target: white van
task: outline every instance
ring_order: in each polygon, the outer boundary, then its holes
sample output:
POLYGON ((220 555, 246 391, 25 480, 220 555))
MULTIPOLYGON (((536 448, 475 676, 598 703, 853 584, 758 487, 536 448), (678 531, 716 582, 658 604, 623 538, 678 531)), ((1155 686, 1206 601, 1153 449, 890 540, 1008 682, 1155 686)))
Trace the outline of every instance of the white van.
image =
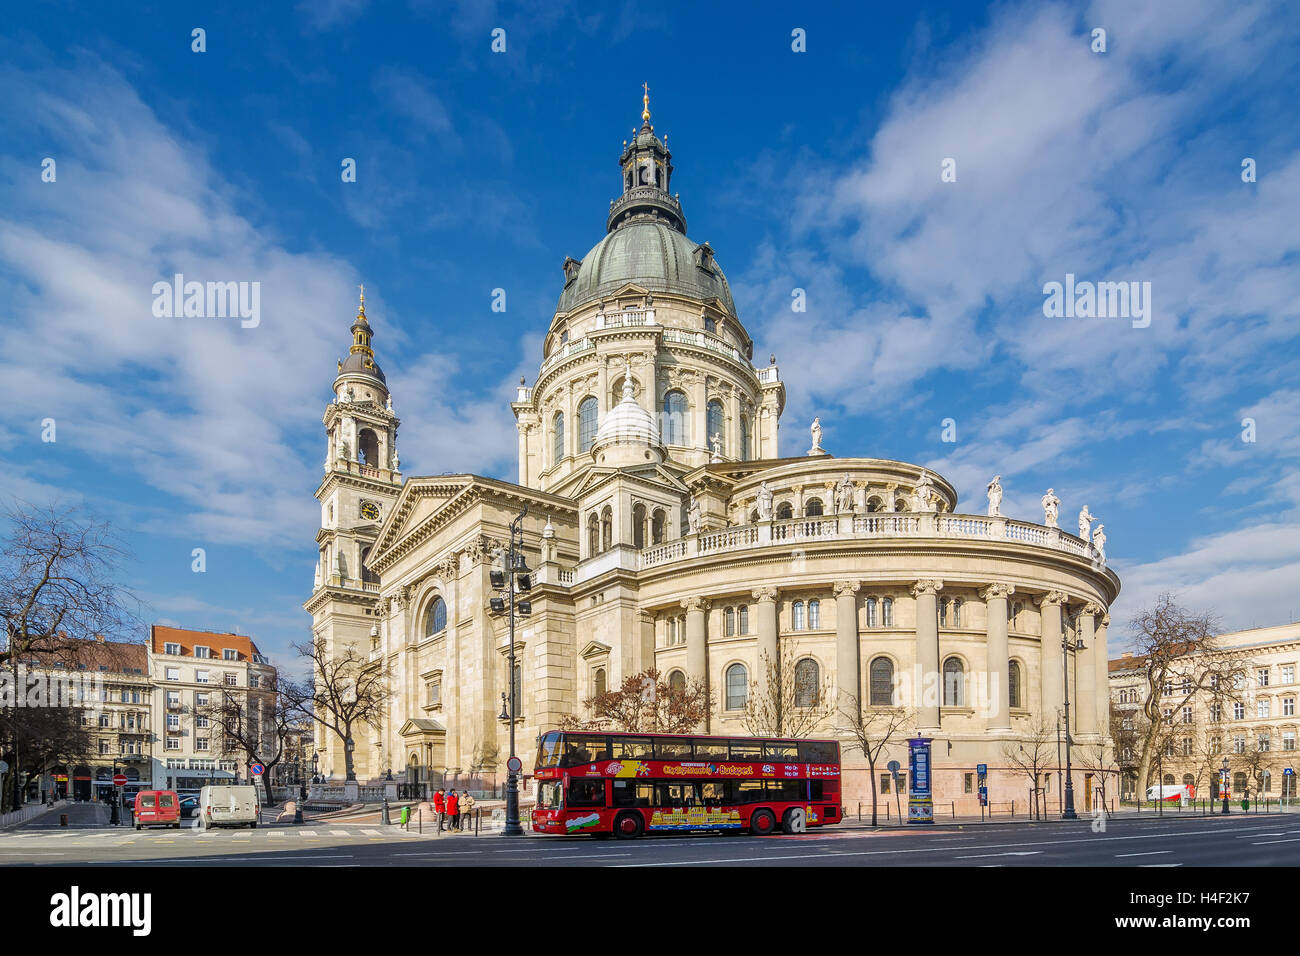
POLYGON ((257 787, 250 785, 212 785, 201 788, 196 827, 203 829, 215 827, 257 827, 260 815, 260 804, 257 787))

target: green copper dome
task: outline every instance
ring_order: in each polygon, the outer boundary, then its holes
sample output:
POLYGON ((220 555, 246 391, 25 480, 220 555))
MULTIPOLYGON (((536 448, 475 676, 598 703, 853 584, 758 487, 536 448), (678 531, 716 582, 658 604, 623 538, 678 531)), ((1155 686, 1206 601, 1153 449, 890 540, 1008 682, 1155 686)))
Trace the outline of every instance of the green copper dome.
POLYGON ((734 302, 725 276, 712 257, 712 250, 706 245, 697 244, 662 219, 645 218, 626 221, 616 227, 583 258, 574 278, 566 285, 556 310, 566 312, 595 299, 612 294, 626 284, 633 283, 653 293, 677 293, 703 300, 717 297, 729 314, 736 315, 734 302))

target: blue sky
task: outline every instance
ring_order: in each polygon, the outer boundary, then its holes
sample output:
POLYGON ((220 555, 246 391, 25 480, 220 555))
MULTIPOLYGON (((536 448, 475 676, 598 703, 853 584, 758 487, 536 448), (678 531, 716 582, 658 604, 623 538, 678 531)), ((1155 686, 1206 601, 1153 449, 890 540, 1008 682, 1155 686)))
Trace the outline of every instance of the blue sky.
POLYGON ((983 512, 985 482, 1001 473, 1007 514, 1041 521, 1040 495, 1053 486, 1068 529, 1083 502, 1106 524, 1111 562, 1125 582, 1112 631, 1162 589, 1219 613, 1228 628, 1284 623, 1300 614, 1300 382, 1300 125, 1299 20, 1280 3, 895 4, 865 11, 856 5, 461 3, 325 0, 298 5, 226 4, 32 4, 8 11, 0 44, 0 343, 5 359, 0 495, 83 503, 121 526, 138 558, 127 573, 158 621, 251 634, 276 657, 307 634, 323 432, 319 422, 361 283, 402 426, 399 444, 406 475, 468 470, 514 477, 513 382, 535 374, 567 254, 580 258, 601 237, 608 203, 619 191, 616 156, 639 117, 642 82, 649 82, 656 132, 668 134, 692 238, 712 242, 759 355, 776 352, 789 391, 781 448, 797 454, 817 413, 831 452, 923 462, 956 483, 966 512, 983 512), (179 271, 191 278, 261 282, 262 324, 152 316, 152 283, 179 271), (1042 286, 1065 278, 1152 283, 1153 320, 1045 318, 1042 286), (207 573, 191 572, 192 548, 207 549, 207 573), (357 160, 357 183, 341 182, 342 158, 357 160), (1089 49, 1094 27, 1107 30, 1106 53, 1089 49), (507 312, 491 312, 492 289, 506 289, 507 312), (791 311, 792 289, 806 289, 807 312, 791 311), (206 53, 191 51, 192 28, 206 30, 206 53), (57 421, 57 442, 40 441, 44 418, 57 421), (957 442, 941 441, 942 419, 957 421, 957 442), (956 182, 939 181, 945 158, 956 160, 956 182), (1257 182, 1241 181, 1244 158, 1256 160, 1257 182), (793 29, 806 30, 807 52, 791 50, 793 29), (44 158, 56 160, 57 181, 41 181, 44 158), (496 28, 505 29, 506 53, 489 49, 496 28), (1241 440, 1245 417, 1256 420, 1256 441, 1241 440))

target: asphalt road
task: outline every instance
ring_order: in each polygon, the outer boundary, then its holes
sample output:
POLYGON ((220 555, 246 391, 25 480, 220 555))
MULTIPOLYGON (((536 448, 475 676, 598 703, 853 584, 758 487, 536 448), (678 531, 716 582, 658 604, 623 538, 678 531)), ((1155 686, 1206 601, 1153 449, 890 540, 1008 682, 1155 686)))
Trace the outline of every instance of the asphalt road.
POLYGON ((829 828, 805 835, 758 838, 741 835, 663 836, 630 841, 531 836, 511 840, 498 835, 424 836, 372 825, 313 824, 224 831, 162 830, 29 828, 0 835, 0 865, 267 866, 549 866, 554 865, 636 867, 701 866, 1064 866, 1176 867, 1181 866, 1300 866, 1300 815, 1241 815, 1227 817, 1131 818, 1108 820, 1105 832, 1093 832, 1089 821, 947 826, 923 830, 866 830, 829 828))

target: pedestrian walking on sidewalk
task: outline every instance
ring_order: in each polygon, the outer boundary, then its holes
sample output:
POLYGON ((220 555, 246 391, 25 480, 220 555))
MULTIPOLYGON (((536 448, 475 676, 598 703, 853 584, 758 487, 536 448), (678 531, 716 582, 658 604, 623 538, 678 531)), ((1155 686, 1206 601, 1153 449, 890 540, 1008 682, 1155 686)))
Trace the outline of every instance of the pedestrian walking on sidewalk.
POLYGON ((449 818, 449 830, 454 833, 459 829, 460 815, 459 808, 459 800, 457 792, 453 789, 448 791, 446 799, 446 807, 449 818))
POLYGON ((433 806, 437 821, 437 832, 441 833, 444 828, 444 824, 446 817, 446 807, 443 787, 439 787, 433 797, 433 806))
POLYGON ((475 800, 468 790, 463 790, 459 804, 461 815, 461 829, 467 829, 472 825, 471 816, 475 804, 475 800))

